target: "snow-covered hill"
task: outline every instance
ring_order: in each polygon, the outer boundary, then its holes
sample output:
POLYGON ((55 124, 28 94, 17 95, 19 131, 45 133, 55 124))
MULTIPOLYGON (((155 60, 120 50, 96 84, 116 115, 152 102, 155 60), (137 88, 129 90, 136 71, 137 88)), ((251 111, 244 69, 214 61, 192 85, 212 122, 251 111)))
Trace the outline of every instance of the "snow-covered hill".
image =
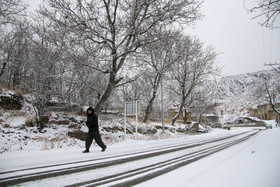
POLYGON ((213 80, 210 81, 205 85, 207 90, 212 90, 212 97, 215 98, 215 102, 220 104, 216 109, 216 113, 220 116, 220 120, 222 123, 232 121, 239 117, 249 116, 248 109, 250 108, 254 108, 259 105, 264 104, 268 102, 265 98, 266 92, 260 93, 261 87, 264 87, 264 83, 273 84, 278 83, 280 75, 276 73, 275 70, 264 70, 259 72, 228 76, 213 80), (261 94, 264 97, 260 97, 261 94))
POLYGON ((213 94, 218 102, 221 102, 231 100, 236 97, 246 94, 249 91, 255 90, 258 86, 260 86, 266 81, 276 79, 275 74, 276 73, 272 70, 263 70, 265 71, 254 72, 256 73, 251 73, 236 75, 222 77, 218 79, 207 82, 206 87, 214 88, 213 89, 213 94))

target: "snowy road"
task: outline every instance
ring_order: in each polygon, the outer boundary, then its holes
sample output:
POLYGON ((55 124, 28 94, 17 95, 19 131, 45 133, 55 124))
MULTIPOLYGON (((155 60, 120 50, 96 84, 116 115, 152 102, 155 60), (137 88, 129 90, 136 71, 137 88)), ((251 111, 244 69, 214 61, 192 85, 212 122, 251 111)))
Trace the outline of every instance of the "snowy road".
POLYGON ((45 156, 42 152, 34 153, 22 153, 18 155, 5 154, 0 156, 1 160, 0 173, 0 185, 3 186, 16 184, 20 184, 24 186, 65 186, 69 185, 80 186, 95 186, 99 185, 112 186, 134 185, 153 178, 198 160, 216 152, 245 140, 255 135, 259 130, 253 131, 231 131, 221 134, 212 134, 179 139, 148 142, 144 142, 133 145, 123 145, 113 146, 104 153, 97 153, 83 154, 76 152, 60 153, 56 151, 49 151, 45 156))
POLYGON ((242 143, 209 156, 200 160, 161 176, 140 184, 136 187, 148 187, 153 186, 170 187, 168 186, 177 187, 187 186, 190 187, 203 187, 207 186, 222 187, 280 187, 280 129, 279 127, 271 130, 266 130, 261 132, 256 136, 242 143))

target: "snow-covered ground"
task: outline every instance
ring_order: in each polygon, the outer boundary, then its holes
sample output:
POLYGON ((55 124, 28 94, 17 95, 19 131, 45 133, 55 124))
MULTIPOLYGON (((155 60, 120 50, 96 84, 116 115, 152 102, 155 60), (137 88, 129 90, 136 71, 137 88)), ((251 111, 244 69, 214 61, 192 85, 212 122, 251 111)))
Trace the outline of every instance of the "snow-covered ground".
MULTIPOLYGON (((173 146, 183 142, 191 143, 211 138, 218 138, 251 130, 255 127, 245 128, 231 128, 231 130, 213 129, 209 133, 189 135, 175 130, 178 129, 184 130, 185 126, 177 124, 174 126, 165 126, 169 128, 163 134, 160 129, 153 133, 147 133, 155 131, 160 124, 141 124, 138 129, 146 133, 136 135, 132 133, 127 135, 124 140, 123 125, 122 119, 100 120, 100 130, 103 140, 108 147, 107 152, 99 152, 102 150, 94 144, 89 154, 80 153, 84 150, 84 142, 67 136, 67 132, 77 129, 86 132, 87 128, 83 123, 86 117, 68 113, 52 113, 50 117, 50 123, 44 128, 42 133, 38 132, 37 127, 27 126, 26 122, 33 118, 32 108, 29 103, 25 102, 21 111, 1 111, 0 120, 0 175, 8 175, 13 173, 2 174, 3 172, 12 171, 36 167, 40 170, 42 166, 61 165, 64 163, 75 163, 79 164, 85 160, 94 159, 112 158, 125 153, 133 153, 141 151, 152 150, 160 147, 173 146), (73 129, 69 128, 74 125, 73 129), (67 125, 63 124, 67 121, 67 125)), ((275 126, 275 121, 266 121, 266 123, 272 123, 273 129, 266 130, 262 128, 263 131, 256 136, 242 143, 217 153, 161 176, 140 184, 138 186, 216 186, 252 186, 256 187, 260 186, 280 186, 280 150, 278 149, 280 140, 280 129, 275 126)), ((64 181, 56 182, 56 180, 45 179, 52 182, 48 184, 41 180, 39 186, 65 186, 64 181)), ((38 181, 24 184, 22 186, 38 186, 38 181)), ((135 123, 130 122, 127 128, 134 132, 135 123)), ((112 172, 103 167, 104 173, 112 172)), ((81 178, 78 173, 76 178, 81 178)), ((90 171, 87 173, 92 177, 90 171)), ((71 178, 69 175, 64 178, 71 178)))
MULTIPOLYGON (((138 185, 139 186, 187 186, 194 187, 203 186, 227 187, 234 186, 243 187, 261 187, 265 186, 276 187, 280 186, 280 151, 279 147, 280 137, 280 128, 274 126, 273 129, 263 130, 255 136, 244 142, 214 154, 183 167, 138 185)), ((81 154, 82 148, 57 149, 36 151, 27 151, 7 152, 0 155, 0 172, 47 165, 51 165, 86 160, 92 158, 102 158, 132 152, 151 149, 163 146, 175 144, 181 141, 195 142, 204 139, 216 137, 220 137, 231 134, 235 134, 251 130, 250 128, 233 128, 230 130, 213 129, 210 133, 199 135, 189 135, 184 137, 160 140, 143 140, 139 141, 133 140, 129 140, 114 144, 109 146, 106 152, 100 152, 100 148, 93 145, 90 154, 81 154)))
POLYGON ((255 137, 248 140, 247 141, 207 157, 171 172, 138 185, 139 187, 152 186, 174 186, 203 187, 207 186, 222 187, 280 187, 280 151, 279 147, 280 141, 280 128, 274 128, 274 129, 263 131, 255 137))
POLYGON ((241 132, 246 132, 252 129, 246 128, 241 128, 228 131, 229 130, 214 129, 209 133, 202 134, 198 135, 187 135, 183 137, 174 138, 158 140, 134 140, 130 139, 117 143, 108 146, 106 152, 100 152, 101 148, 99 148, 94 142, 91 148, 89 154, 81 154, 85 147, 69 147, 68 149, 64 148, 55 148, 48 150, 37 150, 17 151, 13 151, 7 152, 0 154, 0 171, 4 172, 4 171, 21 169, 24 168, 36 167, 40 166, 71 162, 76 161, 80 161, 93 158, 103 158, 107 156, 112 156, 127 153, 137 152, 141 151, 154 149, 170 145, 178 144, 183 141, 184 142, 195 142, 211 138, 218 138, 227 136, 237 134, 241 132))

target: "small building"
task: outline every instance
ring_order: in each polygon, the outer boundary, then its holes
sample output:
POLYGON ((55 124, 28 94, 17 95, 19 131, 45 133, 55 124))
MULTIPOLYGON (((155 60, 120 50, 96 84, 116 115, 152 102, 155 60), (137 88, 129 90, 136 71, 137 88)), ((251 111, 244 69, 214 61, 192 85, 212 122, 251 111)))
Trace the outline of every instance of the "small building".
MULTIPOLYGON (((257 108, 249 109, 250 115, 251 116, 257 117, 257 118, 265 120, 270 120, 279 119, 279 115, 274 111, 271 104, 266 104, 262 105, 258 105, 257 108)), ((276 108, 280 108, 280 103, 276 103, 275 106, 276 108)))

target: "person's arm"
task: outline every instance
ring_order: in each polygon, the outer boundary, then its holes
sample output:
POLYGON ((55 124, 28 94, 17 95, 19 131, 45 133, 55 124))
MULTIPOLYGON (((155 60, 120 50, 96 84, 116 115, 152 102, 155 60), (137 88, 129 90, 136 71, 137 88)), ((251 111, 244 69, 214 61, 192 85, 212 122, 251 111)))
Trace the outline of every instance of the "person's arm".
POLYGON ((94 130, 98 130, 99 129, 98 124, 98 119, 97 115, 95 115, 93 121, 93 126, 94 130))

